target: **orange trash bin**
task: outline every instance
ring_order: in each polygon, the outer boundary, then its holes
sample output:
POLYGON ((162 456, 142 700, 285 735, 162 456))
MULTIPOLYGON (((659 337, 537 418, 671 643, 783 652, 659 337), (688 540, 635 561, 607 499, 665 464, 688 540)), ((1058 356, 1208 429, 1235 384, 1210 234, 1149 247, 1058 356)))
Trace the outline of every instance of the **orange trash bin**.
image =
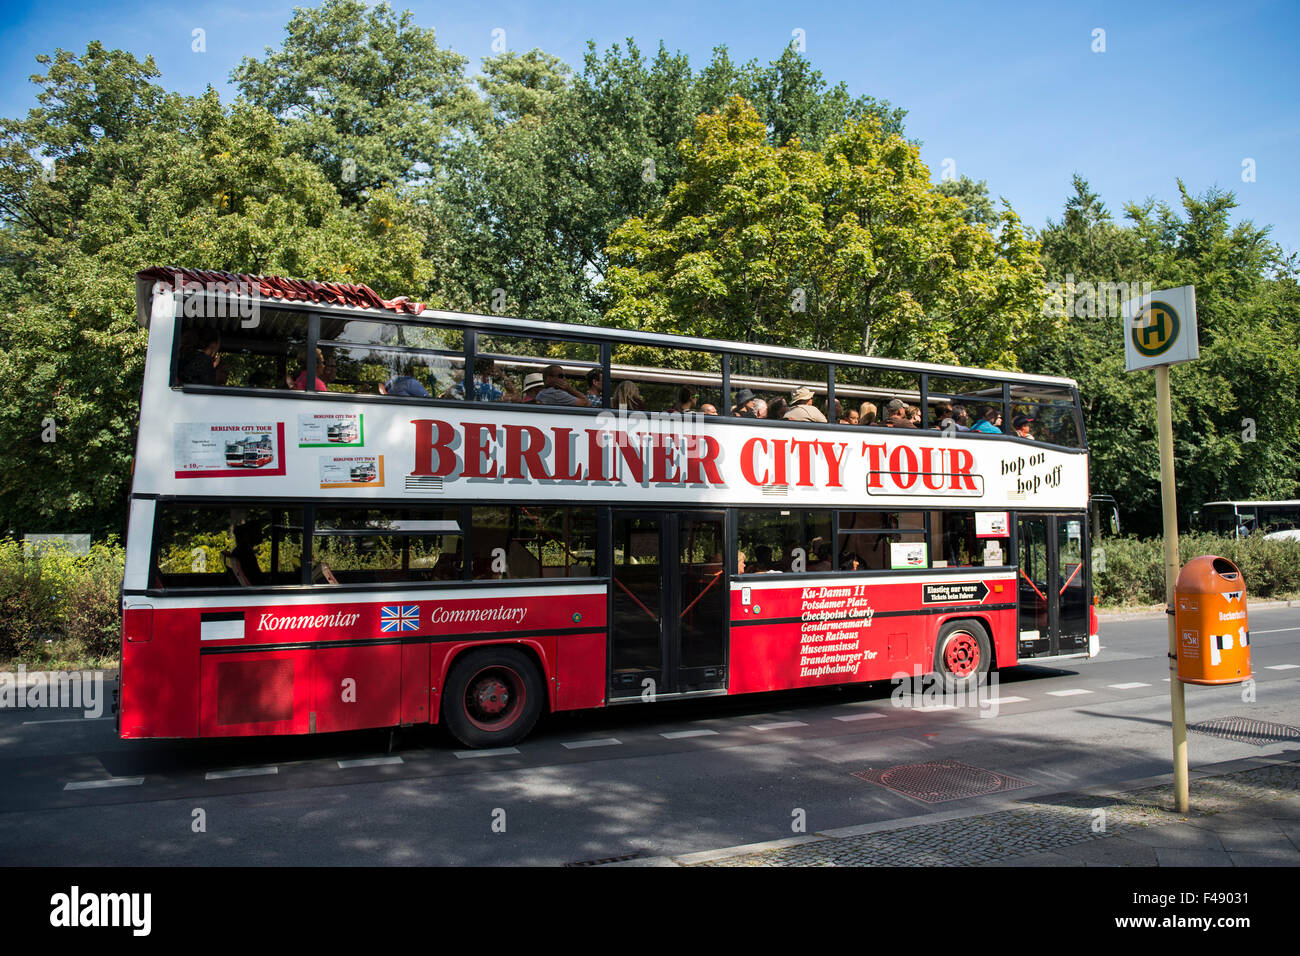
POLYGON ((1177 671, 1179 680, 1185 683, 1210 685, 1239 683, 1251 678, 1249 635, 1244 578, 1238 567, 1230 561, 1219 556, 1208 555, 1193 558, 1180 570, 1175 589, 1175 621, 1178 640, 1177 671))

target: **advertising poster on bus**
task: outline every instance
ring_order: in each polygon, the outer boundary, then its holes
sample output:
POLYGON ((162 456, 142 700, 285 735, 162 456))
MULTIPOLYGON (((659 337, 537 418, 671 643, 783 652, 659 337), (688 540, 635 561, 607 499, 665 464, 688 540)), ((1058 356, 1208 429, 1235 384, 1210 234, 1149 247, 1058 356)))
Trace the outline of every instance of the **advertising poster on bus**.
POLYGON ((297 442, 299 448, 363 447, 365 443, 364 434, 364 415, 360 413, 333 412, 300 414, 298 418, 298 431, 297 442))
POLYGON ((366 487, 382 487, 384 483, 384 467, 382 455, 370 455, 366 456, 321 456, 319 461, 320 488, 327 489, 366 487))
POLYGON ((284 426, 283 422, 221 423, 201 423, 184 422, 173 424, 173 458, 176 478, 202 478, 256 475, 285 475, 284 444, 284 426))

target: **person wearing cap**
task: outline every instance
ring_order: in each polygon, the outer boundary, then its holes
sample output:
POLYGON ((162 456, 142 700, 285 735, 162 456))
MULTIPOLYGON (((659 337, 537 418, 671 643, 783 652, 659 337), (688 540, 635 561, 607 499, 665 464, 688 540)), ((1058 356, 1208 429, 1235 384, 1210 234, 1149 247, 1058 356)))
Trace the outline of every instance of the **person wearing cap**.
POLYGON ((884 423, 886 427, 897 428, 915 428, 916 426, 911 420, 908 410, 908 406, 900 399, 895 398, 890 401, 887 407, 887 419, 884 423))
POLYGON ((732 412, 733 416, 744 418, 757 418, 754 406, 756 396, 749 388, 741 388, 736 395, 736 402, 732 412))
POLYGON ((791 398, 791 406, 783 415, 785 421, 826 423, 827 419, 823 413, 812 404, 814 392, 806 387, 800 387, 793 392, 791 398))
POLYGON ((536 404, 549 405, 587 407, 591 404, 586 396, 577 390, 564 375, 563 368, 558 365, 550 365, 543 370, 542 375, 545 387, 532 399, 536 404))
POLYGON ((1031 417, 1023 415, 1018 415, 1013 420, 1013 428, 1016 435, 1022 438, 1032 438, 1029 426, 1035 419, 1031 417))

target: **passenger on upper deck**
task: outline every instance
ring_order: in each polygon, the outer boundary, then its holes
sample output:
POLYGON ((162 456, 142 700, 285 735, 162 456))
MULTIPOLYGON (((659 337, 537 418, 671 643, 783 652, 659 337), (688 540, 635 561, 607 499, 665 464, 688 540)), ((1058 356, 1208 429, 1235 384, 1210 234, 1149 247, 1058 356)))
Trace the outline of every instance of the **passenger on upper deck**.
POLYGON ((379 393, 383 395, 428 398, 429 394, 427 390, 419 380, 409 374, 400 374, 387 382, 379 384, 379 393))
MULTIPOLYGON (((486 357, 477 357, 474 364, 474 401, 491 402, 499 401, 505 396, 505 391, 496 381, 501 377, 496 373, 494 360, 486 357)), ((453 384, 451 391, 454 397, 463 399, 465 394, 463 381, 458 381, 453 384)))
POLYGON ((736 403, 732 410, 733 416, 744 418, 758 418, 754 408, 756 396, 749 388, 741 388, 736 395, 736 403))
POLYGON ((587 388, 586 396, 590 407, 603 407, 603 379, 602 370, 597 367, 588 371, 586 376, 587 388))
POLYGON ((992 406, 983 406, 980 411, 980 417, 970 431, 988 434, 1002 434, 1000 427, 1002 418, 1001 410, 992 406))
POLYGON ((586 396, 573 387, 564 374, 563 368, 558 365, 549 365, 542 372, 546 387, 539 392, 533 400, 538 404, 589 407, 590 403, 586 396))
POLYGON ((616 386, 611 397, 613 408, 631 411, 646 411, 646 406, 638 387, 633 381, 623 381, 616 386))
POLYGON ((199 331, 193 347, 184 351, 178 370, 178 377, 181 384, 219 385, 223 383, 224 377, 219 355, 220 343, 219 333, 215 330, 199 331))
POLYGON ((862 425, 872 425, 876 424, 878 413, 877 407, 874 403, 868 402, 863 402, 860 406, 858 413, 858 423, 862 425))
POLYGON ((806 387, 800 387, 792 393, 791 406, 784 414, 784 420, 790 421, 823 423, 827 421, 826 416, 812 404, 814 394, 812 390, 806 387))
POLYGON ((545 384, 545 379, 542 373, 534 372, 530 372, 525 375, 523 383, 523 396, 520 401, 523 403, 535 403, 538 394, 545 384))
POLYGON ((768 404, 764 399, 756 397, 753 408, 756 418, 761 419, 770 417, 770 412, 768 404))
POLYGON ((1030 439, 1034 438, 1031 434, 1029 426, 1035 419, 1031 417, 1023 415, 1018 415, 1013 420, 1013 428, 1016 435, 1022 438, 1030 439))
POLYGON ((908 406, 900 399, 895 398, 890 401, 887 407, 888 417, 885 423, 886 427, 899 428, 916 428, 907 412, 908 406))
POLYGON ((693 412, 699 397, 689 386, 680 386, 677 391, 676 403, 665 410, 671 413, 687 414, 693 412))
MULTIPOLYGON (((302 368, 298 375, 291 383, 291 388, 295 390, 306 390, 307 365, 308 349, 305 345, 298 348, 296 355, 298 362, 302 368)), ((315 380, 315 391, 327 391, 327 384, 318 374, 315 380)), ((315 351, 317 370, 324 369, 324 359, 321 351, 318 347, 315 351)))
POLYGON ((772 420, 782 420, 789 408, 788 402, 783 397, 777 397, 768 405, 767 412, 767 417, 772 420))
POLYGON ((718 414, 717 408, 713 405, 708 403, 705 403, 700 406, 700 413, 707 416, 717 416, 718 414))

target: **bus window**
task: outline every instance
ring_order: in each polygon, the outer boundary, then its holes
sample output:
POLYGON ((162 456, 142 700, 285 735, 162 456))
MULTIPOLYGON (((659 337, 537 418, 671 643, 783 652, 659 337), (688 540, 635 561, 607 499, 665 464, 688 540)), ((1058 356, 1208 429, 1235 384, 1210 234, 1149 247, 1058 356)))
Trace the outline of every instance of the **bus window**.
POLYGON ((302 513, 299 509, 206 505, 161 501, 156 509, 151 584, 152 588, 258 586, 301 583, 302 513))
POLYGON ((286 389, 291 371, 296 369, 294 355, 306 345, 306 318, 298 313, 263 310, 253 321, 235 314, 227 316, 182 316, 178 343, 173 386, 206 385, 239 388, 286 389))
POLYGON ((826 405, 829 367, 822 363, 794 361, 734 353, 730 356, 730 379, 731 395, 726 409, 718 409, 722 415, 736 414, 743 418, 761 417, 776 420, 784 417, 794 403, 796 391, 803 388, 812 393, 812 406, 824 417, 829 418, 826 405), (752 397, 754 405, 748 404, 752 397))
POLYGON ((517 505, 506 507, 474 507, 471 539, 473 578, 478 579, 528 579, 562 577, 586 577, 595 575, 595 509, 517 505))
POLYGON ((613 352, 611 368, 611 395, 630 394, 639 399, 643 410, 651 412, 684 412, 707 413, 705 406, 711 406, 718 415, 724 404, 722 397, 721 357, 719 353, 637 346, 621 346, 613 352), (636 391, 619 392, 619 387, 629 385, 636 391))
POLYGON ((1032 391, 1022 386, 1013 386, 1011 390, 1012 398, 1011 422, 1004 422, 1005 430, 1012 434, 1016 418, 1023 416, 1034 420, 1029 425, 1029 437, 1034 440, 1070 447, 1080 447, 1081 441, 1073 396, 1067 388, 1053 389, 1035 385, 1032 391))
POLYGON ((929 567, 928 555, 917 551, 915 545, 926 546, 924 513, 919 511, 840 511, 839 516, 839 531, 838 549, 840 570, 885 570, 912 565, 913 561, 919 562, 916 566, 929 567), (902 548, 905 544, 913 548, 902 548))
MULTIPOLYGON (((479 400, 521 401, 525 395, 525 379, 529 374, 542 373, 550 366, 559 366, 570 387, 585 397, 587 393, 587 373, 600 367, 600 347, 593 343, 528 336, 494 333, 479 333, 476 346, 476 359, 491 359, 492 386, 486 394, 478 388, 479 400)), ((484 366, 476 365, 481 373, 484 366)))
POLYGON ((965 408, 965 423, 968 427, 975 425, 979 418, 981 408, 992 406, 1002 409, 1002 383, 982 378, 929 375, 927 381, 927 388, 929 408, 924 427, 938 428, 940 424, 939 410, 946 407, 953 410, 965 408))
POLYGON ((316 373, 330 392, 380 393, 401 397, 448 397, 464 377, 463 334, 458 330, 359 320, 343 322, 323 322, 320 341, 321 363, 316 373))
POLYGON ((853 409, 859 412, 859 424, 884 425, 889 417, 888 406, 892 400, 897 399, 909 405, 919 405, 919 376, 909 372, 836 364, 835 369, 835 398, 843 410, 853 409), (863 419, 864 410, 869 418, 874 414, 874 420, 869 422, 863 419))
POLYGON ((932 567, 961 567, 1006 566, 1010 558, 1009 516, 1006 512, 939 511, 933 511, 931 518, 932 567))
POLYGON ((745 555, 745 573, 785 573, 818 570, 830 570, 831 554, 831 513, 827 511, 781 510, 750 510, 738 512, 738 550, 745 555))
POLYGON ((348 584, 443 580, 455 580, 461 577, 462 536, 459 508, 405 508, 399 509, 322 507, 317 510, 312 534, 313 583, 348 584))

